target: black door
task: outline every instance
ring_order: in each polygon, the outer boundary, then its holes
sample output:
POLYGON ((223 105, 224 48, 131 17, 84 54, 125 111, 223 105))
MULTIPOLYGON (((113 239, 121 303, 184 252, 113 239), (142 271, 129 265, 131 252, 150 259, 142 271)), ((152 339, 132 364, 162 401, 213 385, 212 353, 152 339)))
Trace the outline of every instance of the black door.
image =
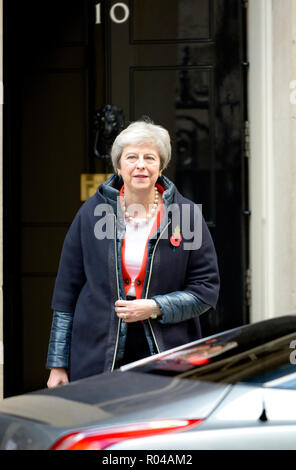
POLYGON ((246 203, 246 169, 244 151, 244 123, 246 119, 245 98, 245 82, 246 66, 244 54, 245 34, 245 9, 242 1, 234 0, 128 0, 121 6, 109 0, 99 4, 100 16, 96 28, 103 30, 106 48, 105 75, 105 93, 106 101, 122 108, 127 122, 148 114, 156 123, 162 124, 169 130, 173 145, 173 157, 166 174, 184 195, 202 205, 204 215, 213 237, 218 254, 221 278, 221 293, 218 309, 202 318, 203 331, 205 335, 243 324, 248 320, 248 308, 245 301, 245 275, 247 263, 246 203))
POLYGON ((63 240, 74 215, 81 205, 80 194, 80 174, 88 170, 89 128, 92 104, 90 81, 93 59, 92 52, 92 31, 89 25, 94 25, 94 10, 91 3, 84 0, 52 0, 48 3, 32 0, 17 3, 6 0, 4 4, 4 84, 5 94, 4 117, 4 346, 4 391, 5 397, 46 386, 48 375, 45 367, 52 314, 50 304, 63 240))
POLYGON ((126 0, 122 2, 89 0, 38 2, 28 0, 19 4, 16 12, 14 2, 4 0, 4 287, 4 374, 5 396, 44 387, 48 376, 45 365, 52 313, 50 303, 62 242, 73 217, 80 205, 80 174, 110 172, 110 167, 94 155, 94 111, 110 104, 122 107, 127 122, 148 114, 155 122, 167 127, 173 140, 173 159, 166 173, 184 195, 203 205, 203 211, 217 247, 221 277, 221 294, 217 311, 205 316, 202 323, 204 335, 247 322, 248 313, 244 298, 244 273, 247 266, 247 241, 243 215, 246 177, 243 141, 245 113, 243 53, 244 49, 244 10, 239 0, 126 0))

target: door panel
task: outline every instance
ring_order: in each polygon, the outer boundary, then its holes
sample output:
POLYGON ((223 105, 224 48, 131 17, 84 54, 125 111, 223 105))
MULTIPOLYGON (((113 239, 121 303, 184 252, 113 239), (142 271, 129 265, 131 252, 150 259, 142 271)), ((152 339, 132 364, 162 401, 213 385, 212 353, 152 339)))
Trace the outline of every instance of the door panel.
POLYGON ((38 223, 62 223, 71 221, 75 207, 79 207, 80 201, 80 183, 79 176, 83 169, 83 158, 85 151, 85 126, 81 124, 84 116, 85 96, 85 72, 80 66, 65 71, 61 69, 30 72, 24 77, 23 94, 22 158, 22 220, 23 224, 38 223), (72 138, 75 129, 75 139, 72 138))
POLYGON ((244 187, 243 144, 244 114, 244 71, 242 66, 244 37, 243 22, 244 9, 238 0, 176 0, 172 1, 142 0, 125 1, 131 11, 128 21, 119 24, 109 19, 108 13, 113 2, 106 2, 105 30, 107 47, 106 76, 109 102, 122 107, 127 121, 132 121, 146 114, 169 130, 172 139, 173 149, 172 161, 165 173, 184 195, 202 205, 204 215, 213 237, 217 249, 221 278, 221 290, 218 308, 202 318, 203 333, 209 334, 243 324, 248 320, 248 312, 244 300, 244 275, 246 263, 243 242, 244 237, 243 204, 244 187))
POLYGON ((30 0, 20 3, 15 14, 15 5, 8 0, 4 4, 4 68, 6 99, 4 114, 5 129, 4 142, 4 319, 5 354, 4 374, 5 396, 16 394, 45 387, 49 372, 45 368, 51 321, 52 317, 51 300, 63 240, 74 215, 80 207, 80 173, 84 173, 88 156, 90 111, 88 82, 91 68, 91 58, 88 52, 88 22, 92 17, 88 10, 91 4, 84 0, 62 2, 54 0, 46 4, 30 0))
POLYGON ((209 40, 212 34, 213 12, 212 8, 213 4, 211 0, 200 0, 196 1, 188 0, 163 0, 160 2, 157 0, 135 0, 130 4, 132 13, 131 17, 132 29, 132 43, 143 41, 161 41, 177 43, 178 42, 191 41, 195 42, 200 41, 209 40))

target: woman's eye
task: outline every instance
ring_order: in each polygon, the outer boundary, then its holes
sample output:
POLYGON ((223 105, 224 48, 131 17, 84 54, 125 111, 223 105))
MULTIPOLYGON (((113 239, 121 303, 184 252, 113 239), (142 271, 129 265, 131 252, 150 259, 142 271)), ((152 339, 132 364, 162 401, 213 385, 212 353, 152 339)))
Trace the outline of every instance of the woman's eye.
POLYGON ((126 158, 130 160, 132 159, 135 159, 137 157, 134 155, 130 155, 126 158))

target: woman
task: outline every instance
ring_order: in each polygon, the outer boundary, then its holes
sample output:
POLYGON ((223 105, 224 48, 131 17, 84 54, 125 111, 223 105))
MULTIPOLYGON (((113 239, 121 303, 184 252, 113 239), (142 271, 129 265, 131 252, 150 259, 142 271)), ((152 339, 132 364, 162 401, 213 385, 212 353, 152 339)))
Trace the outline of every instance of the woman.
POLYGON ((105 371, 111 371, 123 364, 148 356, 197 339, 202 336, 198 316, 217 304, 219 288, 219 277, 215 249, 205 222, 194 203, 181 195, 171 181, 161 174, 170 161, 171 152, 170 137, 165 129, 150 122, 138 121, 131 124, 116 137, 112 149, 112 158, 115 174, 99 187, 95 195, 88 199, 79 210, 65 238, 53 296, 52 306, 54 313, 48 354, 47 367, 51 369, 47 387, 52 387, 105 371))

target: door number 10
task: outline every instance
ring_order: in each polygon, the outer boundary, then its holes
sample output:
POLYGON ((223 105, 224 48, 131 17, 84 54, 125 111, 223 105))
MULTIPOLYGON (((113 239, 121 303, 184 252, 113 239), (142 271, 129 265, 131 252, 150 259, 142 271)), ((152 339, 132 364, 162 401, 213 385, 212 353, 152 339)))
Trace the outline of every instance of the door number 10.
MULTIPOLYGON (((129 9, 127 5, 123 3, 119 2, 115 4, 114 4, 110 10, 110 17, 113 22, 118 23, 123 23, 128 20, 129 14, 129 9), (115 9, 116 11, 121 10, 119 9, 123 10, 123 17, 118 19, 116 15, 115 9)), ((101 22, 101 3, 97 3, 99 4, 96 4, 96 24, 100 24, 101 22)))

